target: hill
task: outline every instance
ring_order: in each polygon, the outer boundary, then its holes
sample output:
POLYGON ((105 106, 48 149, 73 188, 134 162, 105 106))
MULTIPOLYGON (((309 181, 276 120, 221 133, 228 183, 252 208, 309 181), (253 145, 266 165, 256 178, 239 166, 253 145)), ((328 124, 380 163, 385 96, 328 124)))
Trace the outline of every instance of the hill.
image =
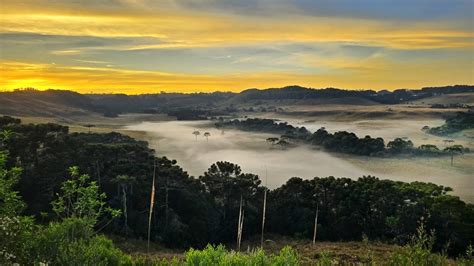
MULTIPOLYGON (((281 88, 272 88, 260 90, 256 89, 245 90, 239 93, 223 92, 183 94, 177 93, 169 93, 134 95, 116 94, 80 94, 72 91, 56 90, 38 91, 31 89, 0 93, 0 114, 23 116, 66 116, 83 115, 91 113, 97 113, 112 117, 122 113, 177 113, 189 112, 195 113, 199 110, 220 110, 226 112, 236 111, 241 107, 265 104, 280 106, 316 105, 331 104, 370 106, 380 104, 396 104, 416 101, 432 97, 449 97, 455 100, 459 99, 458 95, 462 94, 464 99, 469 98, 474 94, 474 86, 464 85, 431 88, 423 88, 419 90, 412 90, 402 89, 391 92, 387 91, 359 90, 346 90, 334 88, 319 89, 307 88, 299 86, 289 86, 281 88)), ((201 116, 212 115, 209 113, 203 112, 201 116)))
POLYGON ((474 93, 456 93, 452 94, 443 94, 421 99, 414 102, 414 103, 421 104, 432 104, 430 105, 437 104, 447 105, 454 104, 461 104, 474 105, 474 93))
POLYGON ((0 113, 6 115, 29 116, 44 116, 48 117, 61 116, 65 116, 84 115, 97 110, 96 106, 93 103, 92 99, 84 95, 72 91, 52 90, 45 91, 27 90, 18 90, 20 91, 8 92, 4 92, 0 93, 0 113))

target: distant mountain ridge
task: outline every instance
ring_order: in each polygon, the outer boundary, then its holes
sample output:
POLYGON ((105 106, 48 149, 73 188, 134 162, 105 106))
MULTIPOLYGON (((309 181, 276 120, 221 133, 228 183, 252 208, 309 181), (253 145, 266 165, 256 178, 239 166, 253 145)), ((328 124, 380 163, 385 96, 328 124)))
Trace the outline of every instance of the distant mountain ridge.
POLYGON ((427 87, 415 90, 403 89, 392 91, 383 90, 379 91, 371 90, 347 90, 335 88, 316 89, 293 85, 280 88, 256 89, 249 89, 238 93, 224 92, 184 94, 178 93, 145 94, 139 95, 111 94, 82 94, 65 90, 52 90, 40 91, 29 89, 0 93, 0 114, 31 116, 49 116, 82 115, 90 112, 113 116, 120 113, 139 112, 154 112, 185 108, 190 109, 231 108, 235 105, 251 103, 262 101, 275 101, 294 100, 295 105, 302 101, 309 102, 314 101, 318 104, 325 102, 329 103, 358 104, 395 104, 413 101, 445 94, 474 93, 474 85, 459 85, 439 87, 427 87))

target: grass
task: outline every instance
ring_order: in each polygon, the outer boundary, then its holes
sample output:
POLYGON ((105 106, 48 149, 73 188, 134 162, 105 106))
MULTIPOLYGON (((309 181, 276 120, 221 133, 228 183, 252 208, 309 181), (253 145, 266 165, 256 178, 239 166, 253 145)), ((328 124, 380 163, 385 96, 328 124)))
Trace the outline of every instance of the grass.
POLYGON ((243 245, 248 251, 236 252, 232 248, 228 249, 221 245, 217 246, 209 245, 203 250, 191 249, 187 251, 166 249, 155 243, 153 243, 150 255, 136 250, 146 250, 146 241, 126 240, 122 238, 113 237, 116 246, 131 255, 136 265, 200 265, 233 265, 237 266, 256 265, 283 265, 287 266, 298 265, 316 265, 320 266, 339 265, 408 265, 412 266, 425 265, 443 266, 448 265, 473 265, 473 252, 472 248, 462 257, 455 260, 438 253, 431 253, 432 238, 430 234, 422 232, 420 228, 418 235, 414 236, 412 242, 403 247, 370 241, 366 238, 359 242, 318 242, 314 245, 308 240, 299 240, 290 238, 273 236, 274 241, 266 241, 263 250, 259 246, 259 240, 243 242, 243 245))
MULTIPOLYGON (((281 236, 269 235, 266 239, 263 250, 266 255, 277 255, 285 247, 291 247, 298 255, 301 264, 306 265, 311 265, 315 260, 330 261, 345 264, 367 263, 370 261, 382 262, 388 260, 393 253, 402 247, 376 242, 317 242, 313 246, 310 240, 300 240, 281 236), (367 254, 371 254, 370 258, 367 254)), ((146 255, 146 241, 142 241, 133 239, 126 239, 122 237, 112 236, 115 245, 122 250, 136 258, 143 258, 147 257, 151 261, 160 261, 164 259, 169 260, 176 258, 183 261, 186 257, 183 250, 175 249, 167 249, 156 243, 152 243, 150 249, 150 254, 146 255)), ((242 247, 243 254, 251 253, 260 247, 260 239, 257 237, 250 241, 243 241, 242 247)), ((233 245, 228 248, 235 248, 233 245)))

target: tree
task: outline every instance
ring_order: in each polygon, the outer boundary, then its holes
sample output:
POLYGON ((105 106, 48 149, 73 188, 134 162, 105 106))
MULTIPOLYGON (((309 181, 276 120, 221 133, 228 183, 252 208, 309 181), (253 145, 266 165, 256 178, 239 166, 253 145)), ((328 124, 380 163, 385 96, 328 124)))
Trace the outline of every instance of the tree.
POLYGON ((233 225, 238 221, 243 221, 238 219, 240 200, 242 197, 242 212, 245 213, 246 228, 251 232, 258 232, 259 218, 259 205, 257 205, 261 198, 256 196, 263 192, 260 186, 261 182, 257 175, 242 173, 239 165, 227 162, 219 161, 212 165, 199 179, 204 186, 206 192, 213 201, 215 208, 219 211, 217 212, 219 226, 213 230, 217 241, 230 241, 238 233, 233 225))
POLYGON ((400 153, 409 151, 413 148, 413 144, 411 140, 405 140, 401 138, 397 138, 392 141, 388 142, 387 147, 390 152, 395 153, 400 153))
POLYGON ((205 132, 204 135, 206 137, 206 141, 208 141, 208 137, 212 135, 208 132, 205 132))
POLYGON ((439 151, 439 148, 435 145, 429 144, 426 144, 422 145, 418 148, 421 150, 432 152, 433 152, 439 151))
POLYGON ((133 187, 136 182, 136 178, 135 177, 131 177, 127 175, 119 175, 113 179, 112 182, 117 184, 117 199, 121 202, 124 221, 124 231, 126 236, 128 236, 128 210, 127 212, 128 204, 128 196, 129 194, 133 194, 133 187))
POLYGON ((200 136, 200 131, 196 130, 191 133, 194 135, 195 135, 196 141, 199 134, 200 136))
POLYGON ((88 133, 91 133, 91 128, 96 126, 92 124, 87 124, 83 126, 88 128, 88 133))
POLYGON ((266 139, 266 140, 267 143, 271 143, 272 145, 272 146, 276 144, 279 140, 279 138, 274 137, 270 137, 266 139))
POLYGON ((282 139, 280 140, 275 144, 278 145, 283 149, 285 149, 291 144, 285 140, 282 139))
POLYGON ((451 158, 451 166, 453 166, 454 162, 454 155, 456 154, 460 154, 461 156, 464 152, 464 147, 461 145, 451 145, 453 146, 446 147, 444 150, 444 151, 449 153, 451 158))

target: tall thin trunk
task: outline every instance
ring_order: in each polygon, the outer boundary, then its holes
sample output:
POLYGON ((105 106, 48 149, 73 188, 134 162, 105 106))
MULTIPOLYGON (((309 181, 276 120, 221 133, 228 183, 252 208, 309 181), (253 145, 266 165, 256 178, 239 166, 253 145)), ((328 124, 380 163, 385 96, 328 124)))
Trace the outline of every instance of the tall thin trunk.
POLYGON ((96 160, 96 168, 98 181, 99 187, 101 186, 101 182, 100 169, 99 162, 100 161, 96 160))
POLYGON ((128 223, 127 206, 127 193, 125 187, 125 185, 122 185, 122 191, 123 193, 122 198, 124 214, 125 226, 125 236, 128 237, 128 223))
POLYGON ((318 216, 319 212, 319 205, 318 203, 315 217, 314 228, 314 230, 312 244, 315 245, 315 244, 317 233, 318 216))
POLYGON ((168 225, 169 216, 169 188, 168 184, 169 180, 169 178, 167 175, 166 181, 166 185, 165 192, 166 190, 165 201, 165 232, 168 225))
POLYGON ((242 210, 242 217, 240 227, 239 243, 239 252, 241 248, 241 243, 243 231, 243 227, 245 214, 245 210, 242 210))
POLYGON ((155 192, 155 185, 156 167, 156 160, 155 158, 154 165, 153 176, 151 192, 150 205, 149 215, 148 224, 148 229, 147 248, 147 252, 149 255, 150 244, 151 228, 152 216, 154 204, 155 192))
POLYGON ((265 219, 266 217, 266 206, 267 190, 266 185, 267 187, 267 179, 268 173, 267 169, 265 169, 266 171, 265 181, 264 194, 263 204, 262 217, 261 238, 261 248, 263 248, 264 238, 265 219))
POLYGON ((240 203, 239 214, 237 236, 237 245, 238 251, 240 251, 241 237, 242 232, 242 228, 243 222, 242 224, 243 218, 242 201, 243 201, 242 194, 241 196, 240 203))
POLYGON ((266 210, 266 202, 267 194, 267 190, 266 187, 264 192, 263 209, 262 219, 261 236, 261 248, 263 248, 264 238, 264 234, 266 210))

